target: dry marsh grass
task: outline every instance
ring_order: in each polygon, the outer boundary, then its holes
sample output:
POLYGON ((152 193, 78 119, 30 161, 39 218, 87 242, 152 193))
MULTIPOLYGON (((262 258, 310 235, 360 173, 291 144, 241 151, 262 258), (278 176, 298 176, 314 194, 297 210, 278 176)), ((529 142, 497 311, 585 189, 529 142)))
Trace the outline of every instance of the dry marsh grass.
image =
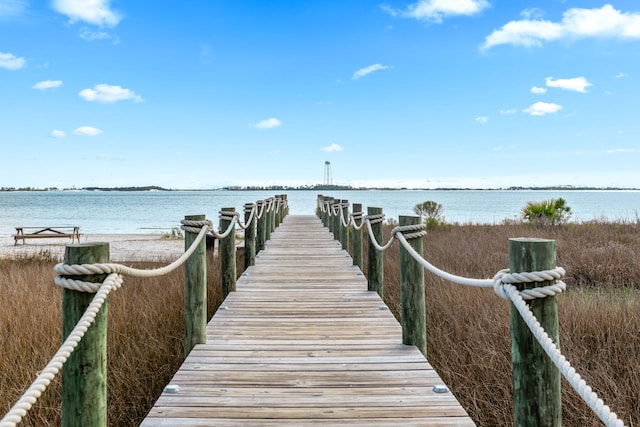
MULTIPOLYGON (((183 306, 184 270, 180 268, 165 276, 149 279, 125 277, 124 286, 109 296, 108 335, 108 413, 109 425, 138 425, 152 406, 183 360, 184 311, 183 306)), ((4 415, 23 393, 41 369, 46 365, 61 343, 61 309, 62 291, 53 284, 55 260, 39 257, 12 260, 0 260, 0 339, 3 344, 3 355, 0 359, 0 411, 4 415)), ((58 375, 20 425, 29 426, 60 426, 60 409, 61 389, 58 375)), ((210 257, 207 265, 208 311, 210 317, 220 303, 220 268, 218 259, 210 257)), ((128 265, 148 269, 168 264, 136 262, 128 265)))
MULTIPOLYGON (((459 275, 486 278, 508 265, 508 237, 536 237, 551 238, 557 240, 558 264, 567 270, 568 291, 559 297, 561 348, 571 362, 604 400, 629 426, 640 425, 640 279, 640 226, 636 224, 598 222, 560 227, 533 228, 519 224, 487 225, 450 225, 430 231, 425 240, 425 257, 440 268, 459 275)), ((427 349, 429 360, 477 424, 483 426, 512 425, 509 320, 509 304, 495 295, 492 290, 466 288, 450 284, 425 272, 427 311, 427 349)), ((125 285, 109 298, 109 393, 109 425, 137 425, 151 407, 182 361, 183 319, 183 271, 179 269, 172 274, 156 279, 125 278, 125 285)), ((0 260, 0 340, 3 344, 3 354, 0 360, 0 411, 5 414, 60 345, 61 291, 53 285, 55 261, 45 255, 38 257, 16 260, 0 260)), ((30 426, 52 426, 60 424, 60 386, 57 378, 21 425, 30 426)), ((563 423, 567 426, 597 426, 601 424, 563 379, 563 423)), ((393 245, 385 255, 385 301, 399 317, 399 266, 398 245, 393 245)), ((209 315, 220 304, 220 267, 217 259, 208 259, 209 315)), ((153 268, 157 263, 135 264, 143 268, 153 268)))

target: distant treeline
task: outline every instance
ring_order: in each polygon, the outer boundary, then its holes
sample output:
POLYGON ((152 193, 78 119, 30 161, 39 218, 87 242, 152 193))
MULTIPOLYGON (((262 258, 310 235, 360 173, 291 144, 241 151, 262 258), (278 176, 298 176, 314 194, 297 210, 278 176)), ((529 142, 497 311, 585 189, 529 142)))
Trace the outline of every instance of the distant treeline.
POLYGON ((145 186, 143 187, 103 187, 65 188, 61 189, 56 187, 41 188, 27 187, 0 187, 0 192, 28 191, 35 192, 62 191, 174 191, 157 186, 145 186))
POLYGON ((158 186, 105 187, 101 187, 65 188, 61 189, 56 187, 40 188, 28 187, 0 187, 0 192, 27 191, 37 192, 58 191, 218 191, 222 190, 227 191, 332 191, 357 190, 411 190, 434 191, 608 191, 638 191, 638 188, 622 187, 592 187, 588 186, 582 187, 561 185, 557 186, 531 187, 515 186, 504 188, 453 188, 449 187, 429 188, 413 188, 403 187, 399 188, 383 187, 355 187, 348 185, 335 185, 313 184, 315 185, 291 186, 281 185, 259 186, 228 186, 220 188, 200 189, 169 189, 158 186))

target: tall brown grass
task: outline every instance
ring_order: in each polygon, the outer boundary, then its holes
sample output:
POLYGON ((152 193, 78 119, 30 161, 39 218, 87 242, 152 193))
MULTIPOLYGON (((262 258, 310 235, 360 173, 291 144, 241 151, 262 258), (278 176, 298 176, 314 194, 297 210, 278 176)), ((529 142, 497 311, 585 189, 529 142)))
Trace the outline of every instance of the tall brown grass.
MULTIPOLYGON (((508 237, 539 237, 556 239, 558 251, 558 265, 566 267, 569 290, 558 297, 560 318, 562 351, 604 400, 629 426, 640 425, 640 263, 640 226, 635 224, 596 222, 558 227, 535 228, 514 224, 488 226, 472 225, 451 225, 431 230, 425 240, 425 257, 440 268, 463 276, 488 278, 508 265, 508 237)), ((510 340, 509 335, 509 304, 487 289, 473 289, 451 284, 426 273, 427 329, 427 349, 429 361, 479 426, 512 425, 510 340)), ((155 279, 126 278, 123 287, 110 296, 108 365, 109 373, 109 425, 137 425, 151 407, 182 361, 183 319, 183 273, 180 269, 170 275, 155 279)), ((0 260, 0 334, 3 354, 0 358, 0 411, 5 414, 60 345, 60 311, 61 291, 53 285, 53 261, 44 256, 18 260, 0 260)), ((58 378, 22 423, 27 426, 51 426, 60 424, 60 387, 58 378)), ((595 426, 601 423, 563 380, 563 423, 567 426, 595 426)), ((385 301, 399 318, 399 258, 397 243, 385 253, 385 301)), ((220 301, 219 261, 208 259, 209 314, 213 313, 220 301)), ((159 265, 148 263, 135 266, 151 268, 159 265)), ((238 270, 243 265, 239 253, 238 270)))
MULTIPOLYGON (((155 402, 183 360, 184 311, 183 306, 184 270, 180 268, 165 276, 149 279, 125 277, 123 287, 109 295, 108 336, 108 425, 121 426, 138 425, 155 402)), ((0 261, 0 340, 3 354, 0 358, 0 413, 5 414, 22 394, 61 344, 61 290, 53 284, 55 261, 46 256, 0 261)), ((20 424, 27 426, 60 426, 61 387, 59 375, 20 424)), ((208 312, 210 317, 220 303, 220 268, 218 258, 208 257, 208 312)), ((128 263, 137 268, 156 268, 167 263, 128 263)))
MULTIPOLYGON (((473 225, 446 226, 430 231, 425 239, 425 258, 440 268, 458 275, 479 278, 491 278, 498 270, 508 267, 508 237, 535 237, 555 239, 557 243, 558 264, 567 270, 568 291, 558 297, 561 351, 599 395, 629 426, 640 425, 640 269, 640 226, 636 224, 594 222, 541 228, 517 224, 491 226, 473 225)), ((428 359, 476 423, 483 426, 503 426, 513 424, 512 402, 509 303, 499 297, 490 289, 474 289, 451 284, 425 272, 428 359)), ((563 424, 567 426, 596 426, 602 424, 563 378, 563 424)), ((399 319, 399 248, 395 245, 385 253, 385 300, 399 319)))

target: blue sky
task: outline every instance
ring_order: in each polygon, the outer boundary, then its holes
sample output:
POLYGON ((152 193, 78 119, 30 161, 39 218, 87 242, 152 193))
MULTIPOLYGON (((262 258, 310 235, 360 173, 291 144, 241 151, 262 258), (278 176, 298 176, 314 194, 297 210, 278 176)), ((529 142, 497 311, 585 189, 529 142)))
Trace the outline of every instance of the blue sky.
POLYGON ((345 1, 216 1, 0 0, 0 136, 3 164, 0 170, 0 186, 62 187, 156 185, 172 188, 214 188, 226 185, 302 185, 323 183, 325 162, 330 161, 334 184, 424 188, 447 187, 491 187, 560 185, 640 187, 640 3, 631 0, 610 2, 558 0, 532 1, 507 0, 345 1))

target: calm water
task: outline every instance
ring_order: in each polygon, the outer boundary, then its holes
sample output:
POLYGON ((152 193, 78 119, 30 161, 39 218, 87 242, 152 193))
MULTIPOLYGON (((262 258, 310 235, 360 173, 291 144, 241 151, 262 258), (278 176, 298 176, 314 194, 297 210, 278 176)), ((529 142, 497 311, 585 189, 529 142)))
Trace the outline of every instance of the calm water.
MULTIPOLYGON (((241 212, 244 204, 273 196, 275 192, 257 191, 181 191, 177 192, 20 192, 0 193, 0 234, 13 234, 15 226, 46 226, 79 225, 82 233, 134 233, 165 232, 178 225, 185 215, 204 214, 217 225, 219 210, 224 207, 234 207, 241 212)), ((400 215, 413 215, 412 207, 424 201, 432 200, 442 204, 446 222, 499 223, 505 219, 515 219, 528 201, 540 201, 552 198, 563 197, 572 209, 572 221, 586 221, 605 217, 610 220, 622 219, 635 221, 640 208, 640 191, 445 191, 405 190, 399 191, 344 191, 326 192, 326 195, 347 200, 352 203, 362 203, 363 207, 382 207, 388 218, 396 218, 400 215)), ((313 191, 288 191, 290 211, 294 214, 312 214, 315 210, 315 203, 318 193, 313 191)))

